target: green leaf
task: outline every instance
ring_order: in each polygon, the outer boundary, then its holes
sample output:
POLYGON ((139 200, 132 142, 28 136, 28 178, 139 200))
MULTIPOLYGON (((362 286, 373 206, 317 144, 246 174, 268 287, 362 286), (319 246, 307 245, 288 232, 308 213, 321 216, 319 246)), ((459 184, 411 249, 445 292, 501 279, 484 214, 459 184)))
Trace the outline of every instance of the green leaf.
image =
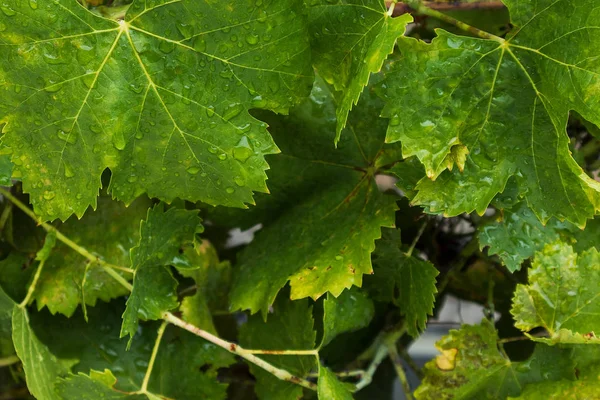
POLYGON ((334 86, 335 90, 340 92, 336 113, 337 121, 335 142, 339 141, 342 131, 346 125, 349 112, 358 101, 364 87, 368 84, 371 73, 379 72, 386 58, 393 51, 396 39, 404 34, 407 24, 413 20, 409 13, 393 19, 388 13, 383 0, 343 0, 334 2, 327 0, 304 0, 308 7, 313 64, 322 78, 334 86))
POLYGON ((371 292, 376 300, 387 301, 393 301, 401 310, 406 319, 406 326, 410 335, 417 337, 420 331, 424 330, 428 315, 432 315, 435 299, 437 270, 431 263, 406 254, 401 249, 401 239, 399 230, 385 229, 381 239, 376 242, 376 248, 373 254, 374 275, 368 277, 365 281, 366 286, 371 292))
POLYGON ((148 211, 147 219, 141 223, 139 244, 131 250, 131 264, 134 271, 133 289, 128 299, 126 309, 123 315, 123 325, 121 331, 121 337, 130 335, 130 344, 137 329, 139 319, 148 320, 162 318, 163 313, 175 308, 179 305, 177 297, 177 283, 170 270, 166 266, 179 254, 179 250, 184 243, 192 241, 195 234, 201 226, 197 211, 191 211, 171 208, 165 212, 163 204, 159 204, 148 211))
POLYGON ((0 290, 0 357, 6 357, 16 354, 12 340, 12 323, 11 323, 13 311, 16 304, 4 291, 1 287, 0 290))
MULTIPOLYGON (((247 349, 282 350, 309 350, 315 347, 316 333, 313 329, 313 323, 312 308, 306 299, 292 301, 280 295, 266 323, 259 315, 251 316, 246 324, 241 327, 239 336, 240 344, 247 349), (274 336, 272 332, 278 332, 274 336)), ((249 369, 256 379, 255 392, 260 400, 295 400, 302 397, 302 388, 294 383, 282 381, 252 363, 249 369)), ((276 367, 283 368, 299 377, 305 377, 316 364, 314 356, 275 355, 267 355, 262 357, 276 367)))
MULTIPOLYGON (((72 316, 78 305, 82 303, 94 307, 99 299, 106 302, 128 293, 124 287, 107 274, 101 266, 91 262, 61 242, 57 244, 44 266, 34 294, 38 309, 47 306, 52 313, 61 313, 67 316, 72 316)), ((62 233, 79 245, 113 265, 128 267, 130 263, 129 250, 139 241, 139 222, 146 214, 151 201, 142 197, 126 208, 121 202, 113 201, 106 195, 98 198, 98 210, 89 210, 81 220, 71 219, 58 227, 62 233)), ((119 272, 124 278, 129 278, 130 274, 119 272)))
POLYGON ((500 220, 483 225, 479 227, 479 240, 481 248, 489 246, 488 254, 497 254, 511 272, 519 270, 523 261, 533 256, 535 252, 542 250, 546 244, 557 241, 560 237, 561 231, 577 231, 576 227, 568 223, 561 223, 553 218, 544 226, 528 207, 525 203, 520 203, 511 210, 503 210, 500 220))
POLYGON ((550 0, 527 2, 506 0, 516 32, 506 41, 486 40, 459 36, 440 30, 437 37, 429 44, 410 38, 401 38, 397 43, 404 57, 392 66, 393 71, 382 85, 382 92, 388 101, 383 116, 391 118, 387 136, 387 142, 401 141, 405 158, 414 155, 424 164, 429 179, 419 181, 413 203, 425 206, 427 211, 452 216, 475 210, 482 214, 496 194, 503 191, 509 178, 515 176, 521 195, 538 218, 544 223, 552 216, 583 226, 586 219, 593 215, 599 204, 599 185, 586 175, 571 156, 565 128, 570 110, 574 110, 596 125, 600 124, 600 104, 597 100, 600 66, 589 56, 591 49, 600 49, 600 36, 589 35, 599 11, 589 8, 589 0, 572 0, 568 5, 550 0), (468 152, 463 171, 446 170, 452 163, 451 156, 458 146, 468 152), (555 22, 564 19, 567 23, 559 24, 555 22))
POLYGON ((123 20, 110 20, 91 13, 75 1, 31 2, 8 0, 3 3, 0 56, 4 61, 0 67, 0 123, 5 123, 3 142, 13 150, 12 160, 37 213, 45 220, 66 219, 73 213, 80 217, 90 205, 95 208, 101 173, 108 167, 112 173, 110 189, 114 196, 128 204, 142 193, 170 202, 176 198, 239 207, 253 202, 252 191, 266 192, 264 155, 276 153, 277 149, 262 123, 248 114, 249 108, 261 108, 284 112, 308 93, 313 77, 310 61, 309 37, 301 3, 297 0, 265 1, 222 1, 211 3, 188 0, 151 3, 134 1, 123 20))
POLYGON ((35 268, 32 255, 22 253, 15 251, 11 251, 6 258, 0 261, 0 285, 2 290, 14 301, 20 302, 25 298, 30 280, 35 268))
POLYGON ((425 365, 425 377, 421 386, 415 391, 415 396, 418 400, 433 399, 487 399, 494 400, 519 395, 524 385, 531 382, 551 381, 564 378, 573 378, 575 374, 575 364, 571 359, 569 350, 541 345, 537 345, 533 354, 528 360, 521 362, 511 362, 498 348, 496 331, 491 323, 485 321, 480 325, 463 325, 460 330, 451 330, 449 335, 441 339, 436 345, 441 354, 425 365))
POLYGON ((353 398, 350 392, 346 386, 338 380, 336 376, 327 368, 323 366, 319 366, 318 391, 318 398, 322 400, 336 399, 337 400, 350 400, 353 398))
POLYGON ((58 360, 40 340, 36 336, 29 325, 29 318, 26 309, 19 307, 14 307, 12 315, 12 337, 17 355, 22 362, 25 373, 28 389, 36 398, 44 400, 61 400, 61 397, 55 392, 54 388, 58 377, 65 375, 68 371, 73 362, 67 362, 63 360, 58 360))
POLYGON ((599 370, 597 366, 591 370, 583 371, 582 375, 576 380, 569 380, 563 379, 552 382, 535 383, 527 385, 519 397, 509 398, 509 400, 566 400, 593 399, 598 396, 600 389, 600 382, 598 379, 599 370))
POLYGON ((324 310, 323 323, 324 332, 321 344, 321 347, 325 346, 338 335, 342 333, 354 331, 369 325, 374 315, 375 310, 373 302, 366 294, 366 293, 355 288, 352 288, 343 292, 336 298, 329 294, 323 303, 324 310))
POLYGON ((370 254, 374 248, 374 240, 380 237, 380 227, 394 224, 395 197, 381 194, 374 179, 380 159, 394 146, 384 147, 385 121, 377 117, 382 105, 380 100, 369 90, 362 95, 361 106, 351 113, 346 138, 341 139, 336 151, 331 140, 335 135, 334 117, 335 113, 332 95, 321 80, 317 80, 310 98, 291 112, 289 117, 268 119, 271 131, 284 154, 269 159, 273 169, 268 178, 274 195, 259 201, 256 212, 265 226, 238 258, 239 265, 235 274, 231 294, 232 309, 250 309, 253 313, 261 310, 265 314, 281 288, 290 281, 292 300, 311 296, 314 300, 328 291, 337 297, 344 289, 362 285, 362 276, 372 272, 370 254))
POLYGON ((529 273, 529 285, 518 284, 515 291, 511 313, 515 320, 515 326, 525 332, 538 327, 546 328, 550 338, 534 338, 549 343, 580 343, 588 341, 598 341, 594 333, 600 323, 600 300, 597 295, 600 290, 600 256, 597 250, 593 248, 580 254, 575 253, 572 247, 563 243, 547 244, 543 251, 536 253, 532 268, 529 273))
POLYGON ((92 370, 89 375, 80 373, 76 375, 72 375, 65 379, 59 380, 56 386, 58 394, 65 400, 94 400, 98 399, 115 400, 127 399, 128 400, 140 400, 148 398, 143 395, 131 395, 121 392, 115 390, 113 386, 116 384, 117 380, 109 369, 107 369, 102 372, 92 370))

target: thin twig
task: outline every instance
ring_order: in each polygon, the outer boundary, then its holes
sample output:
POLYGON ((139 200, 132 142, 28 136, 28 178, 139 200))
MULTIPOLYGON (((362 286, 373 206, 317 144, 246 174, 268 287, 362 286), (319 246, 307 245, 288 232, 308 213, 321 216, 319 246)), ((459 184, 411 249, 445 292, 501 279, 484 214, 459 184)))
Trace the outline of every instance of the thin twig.
POLYGON ((160 326, 157 332, 157 336, 149 362, 146 373, 144 377, 140 391, 137 393, 143 394, 147 394, 147 389, 152 372, 153 368, 160 345, 165 329, 169 322, 164 321, 160 326))
POLYGON ((190 324, 170 313, 166 312, 162 316, 165 321, 184 329, 192 333, 197 336, 201 337, 218 346, 232 353, 237 355, 267 371, 279 379, 297 384, 308 389, 317 391, 317 385, 294 375, 285 370, 276 367, 262 359, 257 357, 253 354, 249 353, 239 345, 222 339, 210 333, 190 324))
POLYGON ((426 220, 421 226, 418 231, 411 244, 410 247, 406 253, 406 256, 410 257, 416 246, 425 229, 427 225, 428 221, 426 220))
POLYGON ((20 360, 17 355, 11 355, 13 356, 9 356, 2 358, 0 358, 0 367, 4 367, 9 366, 16 363, 20 361, 20 360))
POLYGON ((42 259, 39 264, 37 269, 36 270, 34 277, 30 285, 29 286, 28 291, 25 298, 24 299, 19 305, 18 303, 18 307, 22 308, 26 307, 29 302, 31 299, 35 290, 38 281, 45 263, 45 259, 42 259))
POLYGON ((403 367, 401 358, 398 352, 395 341, 386 343, 390 359, 392 363, 404 390, 405 398, 408 400, 413 400, 411 389, 403 367))

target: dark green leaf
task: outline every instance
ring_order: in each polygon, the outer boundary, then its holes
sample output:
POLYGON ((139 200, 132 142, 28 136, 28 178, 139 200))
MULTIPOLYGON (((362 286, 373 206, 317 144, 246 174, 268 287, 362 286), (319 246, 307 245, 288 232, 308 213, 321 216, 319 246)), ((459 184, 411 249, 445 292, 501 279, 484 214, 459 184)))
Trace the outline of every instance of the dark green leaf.
POLYGON ((335 134, 333 98, 322 81, 317 80, 310 99, 292 111, 289 117, 269 119, 271 131, 284 154, 269 159, 274 171, 268 178, 275 195, 259 202, 257 213, 265 215, 264 222, 265 226, 239 257, 239 268, 234 276, 231 298, 233 307, 266 313, 281 288, 290 280, 292 299, 307 297, 318 298, 327 291, 338 297, 344 289, 362 285, 362 276, 372 272, 370 254, 374 248, 374 240, 380 237, 381 226, 392 226, 396 198, 379 193, 374 177, 380 159, 390 147, 384 147, 385 121, 376 117, 383 105, 369 89, 361 98, 361 106, 350 114, 346 135, 334 150, 332 140, 335 134))
POLYGON ((13 311, 16 304, 0 287, 0 357, 6 357, 15 354, 15 351, 12 340, 12 323, 11 323, 13 311))
POLYGON ((367 326, 371 321, 374 315, 374 306, 372 300, 367 297, 366 293, 355 288, 343 292, 336 298, 329 293, 323 304, 324 310, 323 323, 324 333, 321 346, 325 346, 334 338, 341 333, 354 331, 367 326))
POLYGON ((132 395, 117 391, 113 388, 117 380, 109 369, 102 372, 92 370, 89 375, 84 374, 72 375, 65 379, 58 380, 57 386, 57 391, 63 400, 96 400, 100 399, 113 400, 142 400, 148 398, 142 394, 132 395))
MULTIPOLYGON (((312 308, 308 304, 307 299, 291 301, 280 295, 274 306, 274 310, 265 323, 259 315, 251 316, 240 332, 240 344, 248 349, 281 350, 309 350, 314 348, 316 336, 313 326, 312 308), (274 336, 272 332, 278 332, 274 336)), ((250 370, 257 380, 255 387, 255 392, 261 400, 295 400, 302 397, 302 388, 293 383, 280 380, 262 369, 254 365, 250 365, 250 370)), ((315 356, 270 355, 261 357, 276 366, 285 369, 296 376, 303 377, 316 366, 315 356)))

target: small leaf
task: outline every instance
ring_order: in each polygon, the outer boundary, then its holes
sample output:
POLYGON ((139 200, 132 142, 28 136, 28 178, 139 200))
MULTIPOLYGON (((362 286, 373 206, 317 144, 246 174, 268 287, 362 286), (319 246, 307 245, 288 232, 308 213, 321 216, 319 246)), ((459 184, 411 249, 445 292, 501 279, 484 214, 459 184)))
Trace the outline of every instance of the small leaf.
POLYGON ((336 298, 329 293, 323 304, 324 309, 323 324, 324 333, 321 344, 321 347, 325 346, 338 335, 342 333, 354 331, 369 325, 374 315, 374 305, 371 299, 363 291, 353 288, 344 292, 336 298))
POLYGON ((364 87, 368 84, 371 73, 379 72, 386 58, 393 51, 396 39, 404 34, 407 24, 413 21, 409 13, 396 18, 389 15, 383 0, 346 0, 335 2, 324 0, 308 0, 309 24, 313 64, 323 78, 334 86, 335 90, 341 92, 336 112, 337 122, 335 143, 337 143, 346 124, 349 112, 358 101, 364 87))
POLYGON ((138 326, 138 320, 160 319, 163 313, 175 308, 179 305, 177 298, 177 283, 170 270, 165 267, 177 256, 184 243, 193 241, 196 232, 200 226, 200 219, 195 211, 190 211, 172 208, 165 212, 161 203, 148 211, 147 220, 142 222, 140 230, 140 240, 138 245, 131 249, 131 262, 134 272, 133 290, 127 302, 127 306, 123 318, 123 325, 121 331, 121 337, 129 334, 131 342, 138 326))
POLYGON ((529 285, 518 284, 516 289, 511 312, 515 319, 515 326, 526 332, 541 326, 546 329, 550 337, 533 339, 550 343, 582 343, 583 338, 593 339, 600 323, 600 299, 598 295, 600 288, 600 255, 594 247, 580 254, 575 253, 572 247, 563 243, 558 242, 544 246, 543 251, 536 253, 532 268, 529 273, 529 285))
POLYGON ((135 395, 131 395, 115 390, 113 386, 116 384, 117 380, 109 369, 107 369, 102 372, 91 370, 89 375, 81 373, 67 377, 58 381, 56 386, 58 395, 65 400, 94 400, 98 399, 115 400, 142 400, 148 398, 142 394, 135 395))
POLYGON ((318 391, 318 396, 319 400, 327 400, 331 399, 340 400, 350 400, 353 398, 350 392, 346 386, 338 380, 336 376, 327 368, 323 366, 319 366, 318 391))
POLYGON ((420 331, 424 330, 428 315, 432 315, 436 292, 436 278, 439 272, 431 263, 412 256, 408 256, 401 249, 400 230, 384 229, 382 238, 376 242, 376 249, 373 254, 374 274, 365 280, 366 287, 374 294, 374 298, 383 301, 392 301, 398 306, 405 317, 408 333, 414 337, 418 336, 420 331))

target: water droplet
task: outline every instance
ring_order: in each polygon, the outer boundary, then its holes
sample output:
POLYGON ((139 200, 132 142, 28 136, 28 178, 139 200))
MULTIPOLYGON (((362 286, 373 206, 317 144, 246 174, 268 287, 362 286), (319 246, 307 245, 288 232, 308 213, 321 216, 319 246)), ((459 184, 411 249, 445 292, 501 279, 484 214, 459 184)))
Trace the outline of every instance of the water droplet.
POLYGON ((231 104, 225 111, 223 114, 223 120, 228 121, 240 114, 243 108, 241 104, 231 104))
POLYGON ((216 154, 216 153, 218 149, 216 146, 210 146, 208 150, 211 154, 216 154))
POLYGON ((189 174, 194 175, 198 174, 198 173, 200 170, 200 168, 195 166, 191 166, 193 167, 190 167, 186 170, 189 174))
POLYGON ((69 165, 65 163, 64 168, 64 174, 66 178, 70 178, 74 176, 75 174, 73 170, 70 165, 69 165))
POLYGON ((233 150, 233 155, 235 159, 244 162, 253 154, 253 150, 246 136, 243 136, 233 150))
POLYGON ((234 193, 235 189, 232 187, 227 187, 226 190, 227 193, 230 194, 234 193))
POLYGON ((122 150, 125 148, 126 144, 123 134, 121 131, 116 131, 113 135, 112 139, 114 147, 118 150, 122 150))
POLYGON ((199 37, 197 37, 193 44, 193 46, 196 51, 201 53, 205 51, 206 49, 206 42, 203 38, 199 37))
POLYGON ((14 88, 15 93, 20 93, 22 89, 22 86, 18 84, 16 84, 14 88))
POLYGON ((76 199, 81 200, 83 196, 81 195, 83 194, 77 194, 76 197, 76 199))
POLYGON ((258 43, 258 36, 253 34, 250 34, 246 36, 246 42, 249 44, 254 45, 258 43))
POLYGON ((242 187, 246 185, 246 182, 244 178, 240 176, 236 176, 234 179, 234 181, 238 186, 242 187))
POLYGON ((16 15, 16 12, 5 4, 1 6, 0 5, 0 10, 7 16, 12 16, 16 15))
POLYGON ((52 191, 45 191, 43 195, 43 198, 46 200, 51 200, 57 195, 52 191))
POLYGON ((75 144, 77 141, 78 137, 76 133, 70 132, 66 132, 60 129, 57 131, 57 135, 59 139, 66 142, 70 144, 75 144))
POLYGON ((214 110, 214 106, 210 105, 212 106, 208 106, 205 110, 206 110, 206 113, 209 118, 213 116, 215 112, 214 110))
POLYGON ((159 50, 164 53, 167 54, 171 53, 174 49, 175 48, 175 44, 171 42, 164 40, 160 42, 159 46, 159 50))
POLYGON ((138 179, 138 177, 134 175, 132 175, 128 177, 127 181, 130 183, 135 183, 138 179))
POLYGON ((84 84, 87 88, 92 88, 96 83, 96 78, 95 74, 89 74, 84 76, 83 76, 82 80, 84 84))
POLYGON ((219 155, 218 158, 219 160, 223 161, 227 159, 227 155, 224 153, 223 153, 219 155))
POLYGON ((339 261, 343 260, 343 257, 339 255, 335 256, 335 258, 338 262, 339 261))
POLYGON ((140 84, 131 84, 129 87, 132 91, 139 94, 140 93, 144 90, 144 86, 140 84))
POLYGON ((31 8, 35 10, 36 8, 37 10, 38 6, 37 0, 29 0, 29 4, 31 8))

